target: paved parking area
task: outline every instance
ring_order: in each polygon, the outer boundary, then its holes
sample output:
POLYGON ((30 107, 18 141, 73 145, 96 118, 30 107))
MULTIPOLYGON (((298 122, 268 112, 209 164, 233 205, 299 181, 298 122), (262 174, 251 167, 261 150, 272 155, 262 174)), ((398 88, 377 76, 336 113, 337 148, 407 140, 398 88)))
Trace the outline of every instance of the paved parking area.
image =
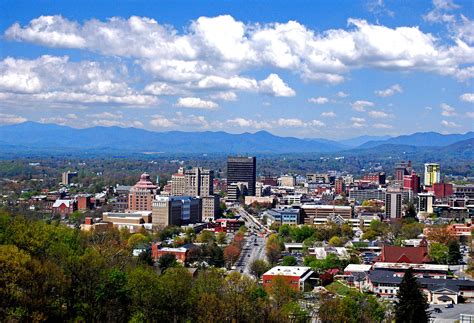
POLYGON ((474 303, 467 303, 463 304, 455 304, 453 308, 445 308, 444 305, 431 305, 430 308, 432 311, 431 318, 433 323, 445 323, 452 322, 456 321, 460 319, 460 314, 469 314, 474 315, 474 303), (433 310, 435 308, 440 308, 442 311, 442 313, 435 313, 433 310))

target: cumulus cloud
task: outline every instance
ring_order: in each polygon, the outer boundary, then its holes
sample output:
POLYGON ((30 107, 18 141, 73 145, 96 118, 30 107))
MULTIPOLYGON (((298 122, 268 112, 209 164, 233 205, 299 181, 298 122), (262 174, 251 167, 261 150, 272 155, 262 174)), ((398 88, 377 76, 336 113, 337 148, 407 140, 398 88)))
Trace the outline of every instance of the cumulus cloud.
POLYGON ((352 117, 351 120, 353 129, 354 128, 361 128, 365 127, 365 122, 367 121, 363 118, 356 117, 352 117))
POLYGON ((174 105, 177 107, 189 108, 202 109, 214 109, 218 108, 218 104, 212 101, 206 100, 200 99, 202 98, 192 97, 186 97, 184 98, 179 98, 176 104, 174 105))
POLYGON ((344 98, 348 96, 348 94, 342 91, 340 91, 336 93, 337 96, 341 98, 344 98))
POLYGON ((453 128, 459 127, 461 126, 456 123, 451 121, 443 120, 441 121, 441 125, 442 125, 446 127, 453 128))
POLYGON ((310 98, 309 97, 308 102, 318 104, 325 104, 329 102, 329 99, 325 97, 312 97, 314 98, 310 98))
POLYGON ((127 105, 142 106, 157 104, 158 100, 155 96, 147 95, 133 89, 124 80, 127 76, 125 66, 118 64, 114 66, 102 64, 92 61, 71 62, 67 56, 60 57, 45 55, 36 59, 30 60, 7 57, 0 62, 0 90, 6 98, 21 101, 35 101, 96 104, 107 104, 111 103, 127 105))
POLYGON ((472 103, 474 103, 474 93, 465 93, 463 94, 459 97, 461 101, 472 103))
POLYGON ((331 111, 327 112, 325 112, 321 113, 321 117, 330 118, 332 118, 337 116, 335 112, 331 111))
POLYGON ((272 73, 266 79, 259 82, 259 92, 273 95, 279 97, 291 97, 296 95, 295 91, 288 86, 277 74, 272 73))
POLYGON ((250 128, 261 129, 265 128, 268 129, 272 128, 272 126, 269 122, 263 121, 258 121, 242 118, 235 118, 226 121, 228 125, 246 128, 250 128))
POLYGON ((449 105, 445 103, 442 103, 440 106, 442 111, 441 114, 442 116, 449 117, 455 116, 458 114, 455 112, 455 108, 454 108, 449 105))
POLYGON ((370 101, 360 100, 359 100, 352 103, 351 102, 351 107, 356 111, 362 112, 365 111, 365 108, 374 106, 374 103, 370 101))
POLYGON ((470 118, 474 118, 474 111, 468 111, 467 113, 466 111, 466 116, 470 118))
POLYGON ((150 124, 155 127, 160 128, 168 128, 172 127, 176 125, 173 121, 168 119, 165 117, 161 115, 153 115, 151 121, 150 119, 150 124))
POLYGON ((12 124, 21 123, 27 121, 27 119, 21 116, 16 115, 12 114, 6 114, 0 113, 0 124, 12 124))
POLYGON ((392 96, 397 93, 401 93, 403 92, 402 88, 399 84, 395 84, 386 89, 375 91, 375 94, 380 97, 387 97, 392 96))
MULTIPOLYGON (((467 37, 459 32, 453 46, 442 45, 432 34, 422 32, 418 27, 401 27, 391 28, 380 25, 374 25, 360 19, 348 19, 348 29, 332 29, 321 32, 313 31, 295 20, 284 23, 246 24, 228 15, 213 17, 200 17, 192 22, 185 32, 181 33, 172 27, 159 24, 155 19, 133 16, 127 19, 116 17, 103 21, 92 19, 81 24, 59 16, 39 16, 23 26, 17 23, 7 28, 5 35, 7 39, 41 44, 45 46, 83 49, 106 55, 134 58, 144 70, 163 80, 172 80, 181 82, 198 81, 208 76, 225 76, 238 75, 247 70, 262 67, 271 67, 295 72, 306 80, 315 80, 334 84, 344 81, 346 73, 355 68, 372 67, 384 69, 417 70, 455 76, 469 77, 470 73, 466 73, 466 64, 473 64, 472 48, 466 45, 467 37)), ((291 96, 292 92, 285 89, 286 96, 291 96)))
POLYGON ((383 111, 369 111, 368 114, 370 117, 375 118, 389 118, 393 117, 393 115, 385 112, 383 111))
POLYGON ((221 92, 215 93, 210 95, 210 98, 215 100, 230 101, 236 101, 237 99, 237 95, 235 92, 229 91, 225 91, 227 92, 221 92))
POLYGON ((377 123, 373 125, 374 128, 381 129, 391 129, 394 127, 388 124, 381 123, 377 123))

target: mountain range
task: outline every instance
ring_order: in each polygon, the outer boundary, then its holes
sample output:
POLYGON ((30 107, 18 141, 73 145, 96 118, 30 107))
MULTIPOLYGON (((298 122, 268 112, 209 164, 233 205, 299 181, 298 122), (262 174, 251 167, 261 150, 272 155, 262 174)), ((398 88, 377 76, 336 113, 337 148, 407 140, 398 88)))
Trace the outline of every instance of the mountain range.
POLYGON ((0 126, 0 153, 7 154, 11 152, 17 153, 26 152, 86 152, 98 154, 103 153, 199 153, 249 154, 264 153, 332 153, 343 151, 351 153, 376 149, 403 150, 412 150, 416 147, 431 150, 435 147, 446 147, 466 140, 465 144, 453 145, 457 149, 467 148, 472 150, 473 132, 446 135, 434 132, 418 133, 396 137, 382 136, 364 136, 338 141, 323 139, 305 139, 277 136, 265 131, 253 133, 232 134, 224 132, 184 132, 180 131, 156 132, 134 128, 108 127, 95 127, 79 129, 53 124, 45 124, 28 121, 20 124, 0 126))

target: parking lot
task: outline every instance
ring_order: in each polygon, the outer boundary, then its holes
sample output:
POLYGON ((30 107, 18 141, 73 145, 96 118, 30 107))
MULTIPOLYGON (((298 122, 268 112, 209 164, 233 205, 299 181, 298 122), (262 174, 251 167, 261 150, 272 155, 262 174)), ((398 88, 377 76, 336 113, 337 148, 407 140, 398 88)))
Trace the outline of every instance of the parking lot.
POLYGON ((463 304, 455 304, 453 308, 447 308, 443 305, 430 305, 431 315, 431 321, 435 323, 453 322, 460 319, 460 314, 470 314, 474 315, 474 303, 467 303, 463 304), (439 308, 443 312, 439 313, 435 313, 433 308, 439 308))

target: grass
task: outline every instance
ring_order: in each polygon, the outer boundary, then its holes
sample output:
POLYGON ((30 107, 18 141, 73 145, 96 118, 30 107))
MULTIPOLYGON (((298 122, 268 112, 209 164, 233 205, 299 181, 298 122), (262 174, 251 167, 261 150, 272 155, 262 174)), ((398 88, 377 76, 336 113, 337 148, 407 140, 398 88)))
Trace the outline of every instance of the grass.
POLYGON ((339 295, 343 296, 348 294, 350 290, 350 287, 349 287, 345 284, 339 281, 334 281, 334 282, 324 287, 328 290, 339 295))

